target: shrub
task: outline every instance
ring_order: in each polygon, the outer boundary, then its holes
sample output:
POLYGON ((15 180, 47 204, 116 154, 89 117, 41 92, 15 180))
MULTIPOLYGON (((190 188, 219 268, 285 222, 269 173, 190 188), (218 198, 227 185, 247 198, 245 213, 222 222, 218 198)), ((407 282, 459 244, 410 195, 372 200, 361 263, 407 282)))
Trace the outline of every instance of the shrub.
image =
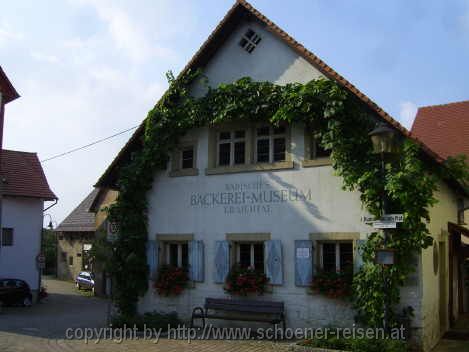
POLYGON ((300 342, 299 345, 307 347, 312 347, 347 351, 354 352, 404 352, 408 351, 408 346, 403 340, 381 339, 368 339, 362 338, 348 339, 333 337, 326 339, 313 339, 300 342))

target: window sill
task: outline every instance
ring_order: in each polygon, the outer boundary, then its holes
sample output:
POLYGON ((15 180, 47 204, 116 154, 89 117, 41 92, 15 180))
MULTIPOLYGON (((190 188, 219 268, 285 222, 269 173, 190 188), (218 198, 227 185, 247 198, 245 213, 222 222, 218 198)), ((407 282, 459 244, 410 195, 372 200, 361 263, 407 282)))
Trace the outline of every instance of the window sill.
POLYGON ((169 173, 169 176, 172 177, 177 177, 192 176, 196 176, 200 173, 198 173, 198 169, 194 168, 189 168, 191 169, 186 169, 174 170, 169 173))
POLYGON ((288 169, 294 169, 294 161, 284 161, 282 162, 267 163, 249 164, 230 166, 224 166, 213 168, 208 168, 204 171, 206 175, 214 175, 234 173, 252 172, 267 171, 281 170, 288 169))
POLYGON ((305 168, 312 167, 316 167, 323 166, 332 165, 332 162, 330 158, 317 158, 319 159, 305 160, 302 163, 302 167, 305 168))

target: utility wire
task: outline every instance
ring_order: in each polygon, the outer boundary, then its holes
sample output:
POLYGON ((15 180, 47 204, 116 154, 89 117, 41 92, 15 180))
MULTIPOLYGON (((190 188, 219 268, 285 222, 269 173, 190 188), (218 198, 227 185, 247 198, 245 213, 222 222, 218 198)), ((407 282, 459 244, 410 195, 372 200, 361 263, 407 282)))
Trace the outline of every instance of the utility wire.
POLYGON ((41 163, 48 161, 67 155, 87 148, 97 144, 103 142, 120 135, 135 129, 140 125, 137 125, 112 135, 95 141, 86 145, 72 149, 68 151, 53 156, 43 160, 41 160, 41 163))

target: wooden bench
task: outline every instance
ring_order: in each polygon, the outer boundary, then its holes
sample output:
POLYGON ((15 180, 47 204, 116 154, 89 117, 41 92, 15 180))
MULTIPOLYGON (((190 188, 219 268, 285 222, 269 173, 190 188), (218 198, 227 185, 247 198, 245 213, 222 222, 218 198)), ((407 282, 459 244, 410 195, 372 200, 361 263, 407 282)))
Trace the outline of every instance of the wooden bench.
POLYGON ((204 308, 200 307, 195 307, 193 310, 191 320, 191 327, 193 327, 194 319, 202 319, 202 328, 205 327, 205 319, 213 319, 234 320, 245 321, 268 322, 275 325, 276 324, 282 323, 283 330, 285 330, 285 316, 284 303, 280 302, 259 300, 244 300, 230 299, 206 298, 204 308))

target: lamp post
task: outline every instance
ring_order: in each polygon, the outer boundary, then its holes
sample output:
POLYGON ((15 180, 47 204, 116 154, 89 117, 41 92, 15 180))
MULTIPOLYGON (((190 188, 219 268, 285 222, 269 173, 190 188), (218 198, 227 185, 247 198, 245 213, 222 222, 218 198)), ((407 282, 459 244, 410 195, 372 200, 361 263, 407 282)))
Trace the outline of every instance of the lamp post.
MULTIPOLYGON (((386 175, 385 163, 387 158, 389 159, 393 154, 397 153, 398 148, 397 143, 397 137, 395 131, 383 123, 379 123, 369 134, 372 142, 374 154, 379 154, 381 159, 381 172, 383 180, 383 187, 381 201, 381 216, 388 214, 389 210, 388 202, 386 193, 384 186, 386 175)), ((383 231, 383 249, 377 250, 376 255, 376 263, 383 265, 384 302, 384 311, 383 328, 386 333, 388 329, 388 282, 384 268, 394 264, 394 251, 386 248, 389 234, 388 229, 384 228, 383 231)))
POLYGON ((42 216, 46 217, 44 216, 49 216, 49 222, 47 228, 51 230, 55 229, 54 228, 54 222, 57 227, 57 222, 53 220, 51 215, 48 213, 46 213, 42 216))

